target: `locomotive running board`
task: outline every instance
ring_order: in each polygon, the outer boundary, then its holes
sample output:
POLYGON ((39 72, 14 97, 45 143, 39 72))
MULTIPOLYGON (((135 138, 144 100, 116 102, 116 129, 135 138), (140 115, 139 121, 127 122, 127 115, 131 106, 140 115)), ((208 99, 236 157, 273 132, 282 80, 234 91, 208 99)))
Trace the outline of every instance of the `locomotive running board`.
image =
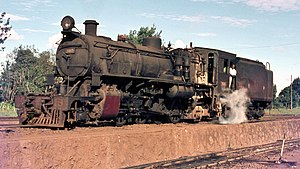
POLYGON ((36 127, 50 127, 63 128, 66 116, 62 111, 53 109, 55 110, 50 110, 50 112, 47 112, 47 114, 42 113, 39 117, 35 117, 29 121, 27 125, 31 127, 35 126, 36 127))

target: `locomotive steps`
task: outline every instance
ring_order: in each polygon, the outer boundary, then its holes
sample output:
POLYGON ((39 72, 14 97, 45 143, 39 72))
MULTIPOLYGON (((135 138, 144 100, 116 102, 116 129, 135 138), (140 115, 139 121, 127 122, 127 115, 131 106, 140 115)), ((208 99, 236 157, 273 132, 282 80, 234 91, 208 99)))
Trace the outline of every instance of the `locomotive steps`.
POLYGON ((120 127, 80 128, 69 131, 65 130, 59 131, 35 129, 13 129, 13 132, 8 133, 0 132, 0 160, 0 168, 95 168, 116 168, 132 166, 165 160, 175 159, 180 157, 197 155, 223 151, 229 149, 233 149, 258 145, 271 143, 281 139, 285 133, 287 139, 291 139, 300 138, 300 118, 285 120, 227 125, 214 124, 206 123, 192 124, 135 125, 120 127))

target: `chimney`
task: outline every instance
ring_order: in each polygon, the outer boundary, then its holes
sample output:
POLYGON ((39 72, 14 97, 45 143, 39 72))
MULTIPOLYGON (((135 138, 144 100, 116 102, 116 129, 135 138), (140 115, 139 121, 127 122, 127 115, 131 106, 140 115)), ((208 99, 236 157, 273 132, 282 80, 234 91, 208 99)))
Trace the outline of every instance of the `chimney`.
POLYGON ((99 23, 94 20, 87 20, 82 24, 85 24, 85 35, 97 36, 97 25, 99 25, 99 23))
POLYGON ((161 38, 157 37, 153 36, 155 37, 145 37, 143 40, 143 41, 142 45, 145 46, 154 48, 160 50, 161 48, 161 38))

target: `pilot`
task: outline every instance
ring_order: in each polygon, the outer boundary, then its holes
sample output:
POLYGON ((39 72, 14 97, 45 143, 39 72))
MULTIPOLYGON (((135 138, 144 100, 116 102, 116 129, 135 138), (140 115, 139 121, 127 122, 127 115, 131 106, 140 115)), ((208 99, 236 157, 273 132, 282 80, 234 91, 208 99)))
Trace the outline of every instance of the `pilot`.
POLYGON ((231 89, 235 89, 236 79, 237 72, 235 68, 235 66, 233 63, 231 67, 230 66, 229 75, 230 73, 229 82, 229 88, 231 89))

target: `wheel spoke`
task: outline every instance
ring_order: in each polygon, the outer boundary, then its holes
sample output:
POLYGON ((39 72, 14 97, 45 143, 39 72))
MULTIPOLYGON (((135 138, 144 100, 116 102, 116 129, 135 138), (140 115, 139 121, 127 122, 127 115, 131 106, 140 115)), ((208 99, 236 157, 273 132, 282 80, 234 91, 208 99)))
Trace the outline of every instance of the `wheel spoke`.
POLYGON ((115 123, 117 124, 115 125, 119 127, 124 125, 125 123, 126 125, 126 118, 123 116, 118 116, 120 117, 116 117, 115 123))
POLYGON ((136 123, 139 124, 145 124, 147 120, 148 119, 142 116, 138 117, 136 117, 135 120, 136 123))

